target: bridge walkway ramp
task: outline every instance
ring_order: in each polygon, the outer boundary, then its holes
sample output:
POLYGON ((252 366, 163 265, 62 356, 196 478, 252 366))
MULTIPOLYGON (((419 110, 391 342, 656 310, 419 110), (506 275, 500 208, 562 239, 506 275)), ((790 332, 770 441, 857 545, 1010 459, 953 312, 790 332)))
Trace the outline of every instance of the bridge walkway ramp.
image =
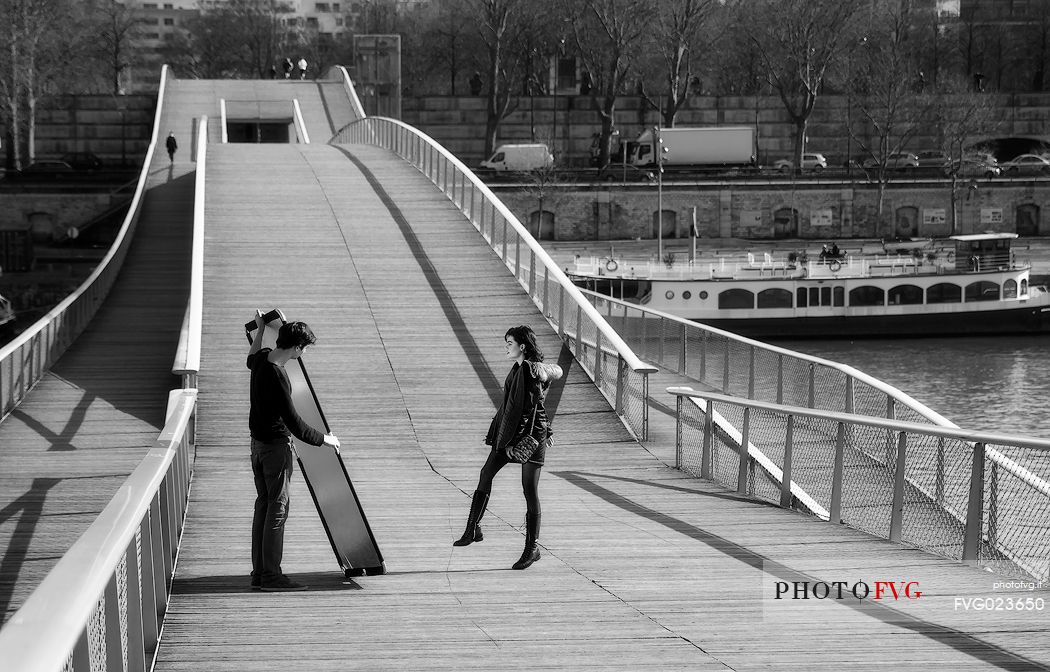
POLYGON ((508 368, 502 338, 509 325, 532 324, 548 357, 560 359, 560 340, 465 218, 417 171, 383 150, 357 146, 269 146, 209 147, 204 337, 195 481, 156 670, 371 670, 554 669, 690 670, 995 669, 1050 669, 1046 622, 1018 612, 976 615, 955 609, 953 596, 988 596, 994 576, 741 497, 674 471, 638 444, 575 365, 557 399, 556 436, 541 482, 544 557, 524 573, 508 570, 521 551, 524 508, 516 466, 497 476, 482 543, 454 549, 487 448, 481 443, 508 368), (244 323, 256 308, 274 308, 311 324, 319 339, 304 358, 386 561, 386 575, 343 580, 299 474, 293 478, 291 514, 286 535, 284 570, 311 588, 291 595, 249 591, 251 509, 254 496, 248 453, 244 323), (896 601, 773 600, 776 581, 859 581, 918 581, 924 596, 896 601))

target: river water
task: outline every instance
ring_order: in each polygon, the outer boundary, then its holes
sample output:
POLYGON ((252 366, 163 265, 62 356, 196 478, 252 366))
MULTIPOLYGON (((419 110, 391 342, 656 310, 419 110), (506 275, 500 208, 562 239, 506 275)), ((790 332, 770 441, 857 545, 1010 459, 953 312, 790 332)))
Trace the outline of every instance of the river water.
POLYGON ((800 352, 847 364, 896 387, 961 427, 1010 434, 1018 434, 1050 439, 1050 334, 1046 335, 968 337, 917 339, 773 341, 776 345, 800 352))

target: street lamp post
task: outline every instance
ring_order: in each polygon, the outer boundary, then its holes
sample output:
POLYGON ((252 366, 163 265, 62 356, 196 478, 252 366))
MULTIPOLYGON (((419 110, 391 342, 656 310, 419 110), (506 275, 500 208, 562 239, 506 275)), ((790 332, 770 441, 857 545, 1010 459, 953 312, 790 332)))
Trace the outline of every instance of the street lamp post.
POLYGON ((656 217, 658 234, 658 263, 663 262, 663 251, 662 230, 663 218, 662 214, 663 210, 662 205, 662 182, 664 155, 665 149, 661 140, 659 126, 653 126, 653 148, 657 164, 658 208, 656 217))

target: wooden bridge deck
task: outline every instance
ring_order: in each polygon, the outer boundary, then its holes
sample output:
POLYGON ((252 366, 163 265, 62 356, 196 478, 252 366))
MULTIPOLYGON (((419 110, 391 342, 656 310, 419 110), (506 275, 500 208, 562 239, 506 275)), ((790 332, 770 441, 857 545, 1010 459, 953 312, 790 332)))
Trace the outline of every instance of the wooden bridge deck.
POLYGON ((559 341, 467 222, 417 172, 371 147, 214 147, 209 162, 205 329, 196 469, 189 514, 156 670, 357 669, 367 670, 550 669, 798 669, 1050 669, 1047 612, 974 612, 955 608, 955 598, 1026 596, 1030 593, 993 590, 994 576, 729 494, 720 488, 685 477, 634 441, 578 369, 572 368, 557 411, 557 439, 541 482, 544 558, 524 573, 507 569, 521 551, 524 506, 514 466, 497 478, 483 543, 456 550, 449 543, 461 532, 470 493, 486 450, 481 442, 507 362, 502 359, 502 334, 510 324, 538 325, 543 347, 555 357, 559 341), (241 326, 256 308, 275 307, 311 324, 320 339, 306 361, 387 562, 388 575, 343 581, 299 475, 286 540, 285 571, 312 586, 305 594, 262 594, 248 590, 250 512, 253 493, 247 454, 245 345, 241 326), (917 581, 924 594, 914 601, 773 600, 776 581, 917 581))

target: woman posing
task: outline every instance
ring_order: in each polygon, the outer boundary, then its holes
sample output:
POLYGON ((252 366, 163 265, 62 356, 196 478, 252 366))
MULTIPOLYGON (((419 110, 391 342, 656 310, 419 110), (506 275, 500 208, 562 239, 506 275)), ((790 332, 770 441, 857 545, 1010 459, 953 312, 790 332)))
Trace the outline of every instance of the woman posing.
POLYGON ((478 485, 473 497, 466 528, 461 538, 454 542, 454 546, 465 546, 484 539, 479 523, 485 512, 494 476, 508 463, 514 461, 522 461, 522 485, 527 506, 525 549, 513 569, 524 570, 540 558, 538 539, 541 514, 538 493, 538 483, 547 447, 552 444, 552 433, 544 405, 545 397, 552 381, 561 377, 562 371, 558 365, 543 363, 544 355, 537 346, 534 331, 525 325, 509 329, 505 335, 506 357, 515 361, 505 381, 503 402, 491 422, 485 441, 492 448, 481 471, 478 485), (532 444, 530 436, 537 446, 530 456, 521 459, 521 448, 532 444))

